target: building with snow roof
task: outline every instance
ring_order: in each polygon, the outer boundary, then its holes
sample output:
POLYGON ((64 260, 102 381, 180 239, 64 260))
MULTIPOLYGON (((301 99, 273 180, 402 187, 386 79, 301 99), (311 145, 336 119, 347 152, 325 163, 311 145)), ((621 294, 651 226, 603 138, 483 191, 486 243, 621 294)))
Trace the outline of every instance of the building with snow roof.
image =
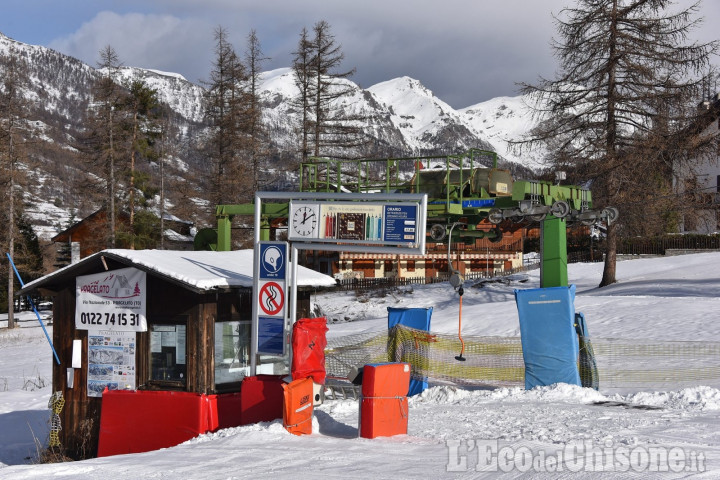
MULTIPOLYGON (((104 389, 156 393, 144 399, 170 411, 173 400, 186 393, 192 399, 212 397, 218 405, 219 425, 225 427, 239 424, 239 393, 244 378, 250 374, 250 347, 252 311, 253 250, 220 252, 110 249, 94 254, 26 285, 19 294, 38 292, 53 297, 53 343, 60 363, 53 361, 53 392, 60 392, 66 403, 60 415, 62 428, 59 433, 60 444, 70 457, 79 458, 97 456, 104 389), (175 396, 164 397, 160 392, 175 396)), ((297 311, 298 318, 310 316, 310 295, 314 290, 336 285, 332 277, 299 266, 297 311)), ((286 375, 283 357, 275 360, 265 358, 257 373, 286 375)), ((126 423, 135 418, 135 412, 127 412, 126 423)), ((189 416, 183 411, 178 411, 182 418, 189 416)), ((153 405, 143 404, 146 411, 153 405)))

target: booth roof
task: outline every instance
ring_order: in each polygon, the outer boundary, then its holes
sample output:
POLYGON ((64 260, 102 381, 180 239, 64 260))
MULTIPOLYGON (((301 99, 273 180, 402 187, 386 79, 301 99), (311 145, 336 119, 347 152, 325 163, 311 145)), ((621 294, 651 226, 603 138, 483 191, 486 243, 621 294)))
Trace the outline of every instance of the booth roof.
MULTIPOLYGON (((77 263, 63 268, 25 285, 19 293, 27 293, 38 288, 56 289, 59 284, 67 282, 68 278, 92 273, 100 262, 113 261, 113 268, 134 267, 174 281, 196 291, 205 291, 218 288, 253 287, 253 250, 243 250, 222 252, 206 251, 139 250, 119 249, 108 249, 89 256, 77 263)), ((298 270, 298 287, 326 287, 336 285, 335 280, 331 277, 300 266, 298 270)))

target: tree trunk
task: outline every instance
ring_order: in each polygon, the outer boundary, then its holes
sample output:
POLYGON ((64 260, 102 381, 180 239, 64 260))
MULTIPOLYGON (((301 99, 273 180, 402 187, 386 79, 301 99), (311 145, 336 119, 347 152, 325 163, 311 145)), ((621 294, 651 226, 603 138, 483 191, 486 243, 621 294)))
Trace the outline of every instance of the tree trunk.
POLYGON ((110 154, 109 163, 109 206, 110 224, 109 228, 110 242, 110 247, 115 249, 115 194, 114 171, 114 155, 113 132, 113 108, 111 105, 109 115, 109 133, 110 145, 109 156, 110 154))
POLYGON ((15 329, 14 308, 14 273, 10 259, 14 259, 14 168, 12 132, 10 130, 9 149, 10 178, 9 193, 9 210, 8 233, 9 237, 8 254, 9 254, 8 267, 8 329, 15 329))
POLYGON ((130 250, 135 248, 134 240, 135 238, 134 231, 134 181, 135 159, 138 125, 138 117, 137 108, 135 109, 133 120, 133 131, 131 149, 131 153, 129 189, 129 218, 130 240, 130 250))
POLYGON ((608 226, 606 244, 606 254, 604 262, 603 274, 601 282, 599 286, 603 287, 611 284, 616 283, 616 267, 617 245, 616 224, 612 224, 608 226))
MULTIPOLYGON (((610 41, 607 95, 606 158, 605 162, 616 168, 618 153, 616 144, 618 126, 616 116, 617 93, 616 88, 616 71, 619 59, 616 52, 618 14, 617 9, 617 0, 613 1, 612 22, 610 29, 610 41)), ((616 282, 616 262, 617 238, 615 225, 607 225, 606 254, 604 263, 603 276, 599 287, 607 286, 616 282)), ((615 184, 616 170, 612 170, 608 175, 607 193, 606 198, 608 202, 615 198, 616 188, 615 184)))

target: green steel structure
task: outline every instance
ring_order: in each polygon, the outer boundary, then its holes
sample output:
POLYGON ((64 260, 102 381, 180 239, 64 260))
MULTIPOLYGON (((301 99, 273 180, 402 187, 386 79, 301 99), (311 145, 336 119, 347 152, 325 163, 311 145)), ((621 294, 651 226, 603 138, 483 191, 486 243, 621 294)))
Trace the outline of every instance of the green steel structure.
MULTIPOLYGON (((542 222, 542 287, 567 286, 566 226, 570 223, 577 222, 588 226, 602 221, 612 223, 618 217, 618 211, 611 207, 600 210, 593 209, 591 191, 580 186, 558 185, 544 181, 513 179, 509 170, 497 168, 497 153, 478 149, 472 149, 459 155, 432 156, 374 159, 344 159, 312 158, 300 164, 299 177, 300 192, 396 193, 428 193, 427 231, 434 242, 472 242, 477 238, 487 238, 493 242, 501 239, 500 224, 505 221, 525 221, 542 222), (485 219, 496 227, 490 230, 478 229, 477 225, 485 219), (462 228, 450 228, 461 223, 462 228)), ((208 237, 201 241, 205 246, 216 245, 217 250, 230 250, 230 221, 234 215, 254 215, 254 205, 219 205, 216 210, 218 225, 216 244, 208 237)), ((269 237, 269 221, 275 218, 287 218, 288 204, 263 204, 261 215, 268 228, 260 237, 269 237)))

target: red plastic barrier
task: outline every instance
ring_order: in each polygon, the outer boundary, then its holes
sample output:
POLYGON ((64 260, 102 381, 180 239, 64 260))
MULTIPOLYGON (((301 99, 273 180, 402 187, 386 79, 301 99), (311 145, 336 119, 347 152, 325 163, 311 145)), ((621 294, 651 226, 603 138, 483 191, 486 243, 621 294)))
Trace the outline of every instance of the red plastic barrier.
POLYGON ((115 390, 103 392, 98 451, 99 457, 121 454, 144 452, 177 445, 198 435, 218 428, 216 397, 187 392, 153 391, 134 391, 115 390))
POLYGON ((366 365, 363 370, 360 428, 360 435, 365 438, 374 438, 380 436, 391 436, 401 434, 407 434, 408 416, 408 404, 407 395, 410 378, 410 365, 406 363, 388 363, 380 364, 366 365))
POLYGON ((271 421, 277 419, 281 419, 283 414, 283 386, 282 376, 276 375, 258 375, 244 378, 241 385, 240 398, 241 412, 240 417, 242 426, 243 425, 265 421, 271 421))
POLYGON ((326 375, 325 366, 325 356, 324 351, 327 344, 326 337, 327 329, 325 316, 316 318, 303 318, 299 320, 293 325, 292 344, 293 357, 291 371, 293 380, 302 379, 312 377, 314 382, 318 384, 324 384, 326 375))
POLYGON ((309 378, 295 380, 289 384, 283 384, 284 395, 283 424, 287 431, 296 435, 312 434, 313 398, 313 381, 309 378))
POLYGON ((220 394, 216 395, 217 401, 217 409, 218 429, 234 427, 242 425, 241 393, 236 393, 220 394))

